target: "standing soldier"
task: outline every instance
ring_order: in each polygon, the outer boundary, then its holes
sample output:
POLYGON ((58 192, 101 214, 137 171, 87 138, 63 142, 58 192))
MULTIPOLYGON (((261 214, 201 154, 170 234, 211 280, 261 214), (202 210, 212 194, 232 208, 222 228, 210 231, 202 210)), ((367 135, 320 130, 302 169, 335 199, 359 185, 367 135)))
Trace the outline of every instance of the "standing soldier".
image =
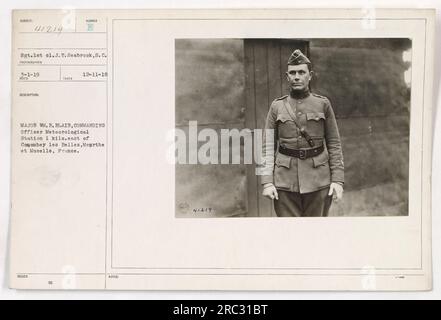
POLYGON ((289 94, 274 100, 270 107, 266 121, 263 149, 264 169, 261 178, 264 196, 274 200, 274 206, 277 216, 286 217, 327 216, 332 200, 338 201, 342 198, 344 179, 344 165, 340 138, 336 120, 330 101, 325 97, 309 92, 309 83, 313 74, 310 60, 299 50, 295 50, 289 58, 286 76, 290 90, 289 94), (268 139, 269 134, 273 134, 274 139, 268 139))

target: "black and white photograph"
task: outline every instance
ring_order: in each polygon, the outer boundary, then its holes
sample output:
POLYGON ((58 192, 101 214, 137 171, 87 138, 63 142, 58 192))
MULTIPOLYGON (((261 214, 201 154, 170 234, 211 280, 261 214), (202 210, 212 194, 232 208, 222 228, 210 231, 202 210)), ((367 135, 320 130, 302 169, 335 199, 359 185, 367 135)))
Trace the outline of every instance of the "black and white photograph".
POLYGON ((408 38, 364 38, 254 39, 175 39, 176 205, 176 218, 251 217, 303 217, 408 216, 409 154, 409 135, 412 67, 412 40, 408 38))
POLYGON ((12 289, 30 289, 269 291, 359 290, 380 291, 428 290, 432 289, 432 256, 431 187, 435 10, 391 9, 363 11, 356 9, 283 9, 167 10, 15 10, 12 16, 11 99, 11 223, 9 282, 12 289))

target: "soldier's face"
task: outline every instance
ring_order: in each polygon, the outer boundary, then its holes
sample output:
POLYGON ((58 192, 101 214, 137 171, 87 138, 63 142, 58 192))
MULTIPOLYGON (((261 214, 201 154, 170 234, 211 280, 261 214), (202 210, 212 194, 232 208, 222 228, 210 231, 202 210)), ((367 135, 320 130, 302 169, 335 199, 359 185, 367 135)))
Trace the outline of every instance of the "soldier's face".
POLYGON ((287 79, 291 90, 299 91, 303 91, 307 89, 308 89, 310 80, 311 80, 312 76, 312 71, 309 71, 308 67, 305 63, 300 65, 288 65, 288 69, 286 73, 287 79))

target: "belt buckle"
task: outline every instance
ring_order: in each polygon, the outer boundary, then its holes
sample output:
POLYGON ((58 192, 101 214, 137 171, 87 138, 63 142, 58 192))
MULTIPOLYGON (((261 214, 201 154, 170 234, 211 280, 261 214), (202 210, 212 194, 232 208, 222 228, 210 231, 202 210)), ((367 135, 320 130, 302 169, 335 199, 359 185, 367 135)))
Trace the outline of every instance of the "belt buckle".
POLYGON ((299 159, 304 160, 306 159, 306 150, 299 150, 299 159))

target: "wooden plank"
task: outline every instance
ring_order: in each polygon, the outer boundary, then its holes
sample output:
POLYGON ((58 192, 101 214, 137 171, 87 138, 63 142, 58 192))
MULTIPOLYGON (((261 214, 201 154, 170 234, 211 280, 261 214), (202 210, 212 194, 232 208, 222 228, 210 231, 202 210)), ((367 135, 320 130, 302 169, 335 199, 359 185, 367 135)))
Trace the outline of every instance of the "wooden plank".
MULTIPOLYGON (((269 95, 269 81, 268 58, 268 40, 256 40, 254 48, 255 74, 255 88, 256 110, 256 127, 260 129, 264 127, 267 114, 270 103, 271 103, 269 95)), ((267 217, 271 215, 271 209, 272 201, 269 200, 261 196, 262 192, 262 188, 260 182, 260 177, 258 177, 258 184, 257 188, 258 192, 258 206, 259 216, 267 217)))
POLYGON ((263 40, 258 40, 260 41, 256 41, 254 48, 255 70, 255 88, 256 110, 256 128, 263 128, 265 123, 268 108, 271 102, 269 96, 269 85, 268 62, 268 58, 267 41, 263 40))
POLYGON ((281 69, 280 53, 281 51, 280 44, 274 40, 270 40, 268 43, 268 76, 269 82, 268 86, 269 90, 269 100, 270 102, 279 97, 283 95, 282 92, 282 81, 286 81, 285 78, 285 68, 281 69))
MULTIPOLYGON (((245 95, 246 99, 245 108, 245 127, 247 128, 254 129, 256 124, 255 92, 254 73, 254 40, 244 40, 244 49, 245 71, 245 95)), ((255 171, 255 164, 247 165, 246 175, 247 177, 247 217, 254 217, 258 216, 258 180, 255 171)))
MULTIPOLYGON (((270 40, 268 43, 268 76, 269 82, 268 86, 269 90, 269 101, 272 101, 277 98, 283 95, 282 90, 282 82, 285 81, 285 68, 281 69, 282 64, 280 59, 281 53, 281 49, 280 42, 276 40, 270 40)), ((273 202, 271 201, 270 211, 270 216, 275 217, 276 215, 274 209, 273 202)), ((266 109, 262 111, 269 111, 266 109)))
MULTIPOLYGON (((287 67, 286 63, 293 50, 289 43, 281 43, 280 52, 280 69, 286 71, 287 67)), ((281 90, 283 94, 288 94, 289 92, 288 84, 287 83, 286 78, 284 78, 284 81, 281 81, 281 90)))

